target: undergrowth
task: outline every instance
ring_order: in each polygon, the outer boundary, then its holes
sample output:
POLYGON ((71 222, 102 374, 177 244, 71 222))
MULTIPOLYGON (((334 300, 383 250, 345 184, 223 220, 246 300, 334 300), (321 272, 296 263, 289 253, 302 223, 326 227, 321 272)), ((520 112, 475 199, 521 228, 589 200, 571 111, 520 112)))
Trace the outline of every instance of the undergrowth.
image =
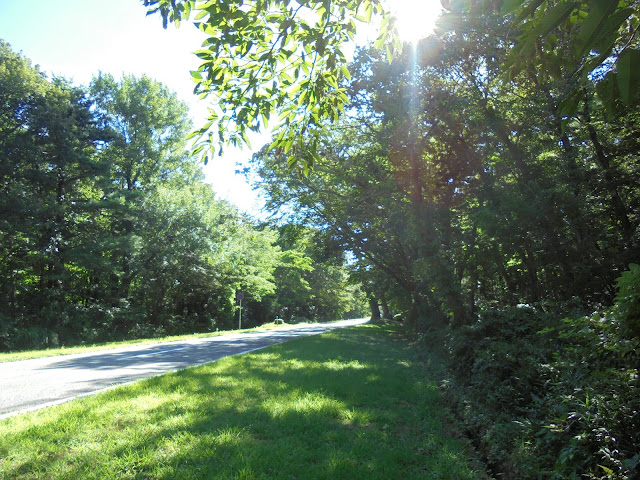
POLYGON ((619 280, 619 293, 614 306, 591 315, 565 318, 528 307, 486 311, 474 325, 451 331, 442 330, 434 335, 448 338, 440 342, 426 342, 428 349, 449 355, 449 373, 443 376, 444 392, 485 461, 497 478, 520 479, 599 479, 630 480, 640 478, 640 344, 638 315, 640 303, 640 268, 633 269, 619 280), (446 352, 439 348, 446 343, 446 352))

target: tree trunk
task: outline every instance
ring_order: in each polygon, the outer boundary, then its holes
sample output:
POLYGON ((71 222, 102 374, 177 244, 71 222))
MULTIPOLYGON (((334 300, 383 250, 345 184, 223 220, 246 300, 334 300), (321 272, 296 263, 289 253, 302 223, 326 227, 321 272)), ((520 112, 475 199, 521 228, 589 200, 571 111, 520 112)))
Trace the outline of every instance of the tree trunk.
POLYGON ((381 317, 378 301, 376 298, 371 298, 369 301, 371 312, 371 322, 375 322, 380 321, 381 317))
POLYGON ((388 320, 392 320, 392 315, 390 309, 386 300, 386 296, 383 295, 381 298, 381 303, 383 315, 383 319, 388 320))

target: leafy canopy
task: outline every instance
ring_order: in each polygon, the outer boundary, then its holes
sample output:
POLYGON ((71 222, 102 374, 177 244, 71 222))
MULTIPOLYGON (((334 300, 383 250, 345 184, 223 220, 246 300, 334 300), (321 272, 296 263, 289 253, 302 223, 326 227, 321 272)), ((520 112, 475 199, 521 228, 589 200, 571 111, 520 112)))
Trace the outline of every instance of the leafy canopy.
MULTIPOLYGON (((369 23, 374 15, 382 15, 377 47, 386 46, 388 55, 392 54, 393 24, 391 15, 383 9, 382 0, 234 0, 222 2, 214 0, 142 0, 149 14, 160 13, 164 26, 193 18, 194 24, 208 36, 196 54, 203 62, 192 75, 196 83, 195 91, 203 98, 214 97, 214 103, 207 123, 193 134, 201 140, 193 152, 208 158, 205 147, 215 143, 214 131, 221 151, 223 144, 248 144, 247 131, 256 131, 267 125, 275 114, 279 115, 277 134, 272 146, 287 153, 290 166, 302 160, 291 155, 293 149, 303 146, 303 136, 312 149, 298 148, 306 169, 317 160, 316 150, 320 126, 339 117, 348 102, 343 79, 350 80, 344 46, 355 38, 357 20, 369 23)), ((640 51, 637 37, 639 25, 637 0, 606 1, 598 0, 503 0, 452 0, 444 3, 451 11, 476 11, 498 10, 509 18, 518 36, 503 67, 507 79, 511 80, 523 70, 545 78, 580 80, 577 85, 595 77, 599 87, 598 94, 610 111, 619 100, 629 105, 638 97, 640 82, 640 51)), ((575 87, 560 104, 560 114, 568 120, 576 114, 581 88, 575 87)))
POLYGON ((524 70, 534 71, 544 78, 567 81, 575 85, 558 108, 562 116, 566 118, 563 128, 568 120, 576 114, 582 95, 581 86, 594 80, 597 84, 599 97, 610 113, 614 111, 618 100, 630 106, 640 95, 640 45, 638 34, 640 27, 639 4, 637 0, 582 0, 578 1, 522 0, 505 0, 502 5, 501 13, 513 16, 513 25, 518 28, 520 34, 515 45, 511 50, 505 66, 505 72, 510 80, 524 70))
MULTIPOLYGON (((215 105, 211 107, 208 122, 193 134, 213 144, 215 130, 220 151, 224 144, 248 144, 247 132, 266 127, 275 113, 279 114, 279 133, 273 145, 288 153, 305 134, 314 134, 324 122, 337 120, 348 101, 342 79, 350 79, 344 46, 354 39, 357 21, 369 22, 374 14, 385 15, 379 41, 383 43, 388 32, 389 18, 382 9, 381 0, 232 0, 228 1, 174 0, 143 0, 149 14, 161 13, 165 28, 169 22, 179 23, 193 16, 194 25, 209 36, 195 53, 202 61, 200 67, 191 73, 196 83, 195 91, 203 98, 214 97, 215 105)), ((201 142, 194 150, 195 155, 204 153, 207 142, 201 142)), ((314 158, 308 157, 304 164, 311 165, 314 158)))

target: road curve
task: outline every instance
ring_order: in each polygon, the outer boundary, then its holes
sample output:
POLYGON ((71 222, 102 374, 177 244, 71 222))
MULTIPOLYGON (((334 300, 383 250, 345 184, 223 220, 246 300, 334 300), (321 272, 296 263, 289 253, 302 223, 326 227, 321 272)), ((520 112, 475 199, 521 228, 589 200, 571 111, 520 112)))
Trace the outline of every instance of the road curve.
POLYGON ((152 376, 214 361, 224 357, 246 353, 295 338, 324 333, 331 330, 361 324, 366 320, 345 320, 340 322, 296 325, 263 332, 241 333, 171 342, 133 346, 95 352, 0 363, 0 419, 57 404, 88 395, 119 385, 152 376))

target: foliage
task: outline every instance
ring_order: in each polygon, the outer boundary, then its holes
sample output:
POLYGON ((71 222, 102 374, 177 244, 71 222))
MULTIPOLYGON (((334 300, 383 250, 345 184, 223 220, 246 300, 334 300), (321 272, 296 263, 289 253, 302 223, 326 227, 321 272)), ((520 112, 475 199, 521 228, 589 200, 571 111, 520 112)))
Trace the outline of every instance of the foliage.
MULTIPOLYGON (((626 64, 626 56, 634 57, 634 39, 638 28, 637 1, 609 2, 586 1, 560 2, 514 0, 503 3, 502 12, 514 15, 516 24, 521 32, 516 45, 509 55, 509 65, 519 70, 529 67, 528 63, 535 61, 537 68, 550 75, 562 71, 565 66, 574 67, 585 79, 603 66, 607 71, 612 69, 611 59, 618 63, 618 83, 625 102, 629 104, 635 95, 629 90, 636 87, 627 82, 634 75, 633 70, 638 66, 626 64), (572 48, 562 53, 558 47, 565 41, 572 48)), ((518 72, 512 70, 508 72, 512 76, 518 72)))
POLYGON ((454 380, 449 386, 449 395, 457 404, 457 411, 493 468, 518 478, 633 478, 638 464, 637 448, 640 443, 638 418, 638 370, 640 345, 637 338, 628 338, 620 315, 619 304, 601 313, 583 317, 569 317, 559 321, 557 316, 537 312, 527 307, 483 315, 479 322, 452 336, 451 349, 454 380))
MULTIPOLYGON (((245 290, 249 301, 259 305, 277 292, 275 269, 296 256, 279 248, 276 229, 257 225, 226 202, 216 199, 209 185, 204 184, 200 164, 187 153, 187 136, 191 127, 186 106, 161 84, 146 77, 98 75, 87 89, 73 86, 61 79, 48 80, 4 42, 0 46, 0 97, 4 101, 0 119, 0 207, 0 273, 5 279, 0 286, 0 350, 47 348, 72 344, 230 328, 234 326, 236 290, 245 290)), ((247 321, 254 326, 265 322, 268 318, 251 314, 247 321)), ((279 298, 282 309, 296 301, 279 298)), ((336 296, 328 293, 323 305, 329 305, 336 296)), ((331 312, 339 315, 344 309, 337 308, 331 312)))
MULTIPOLYGON (((88 337, 232 325, 236 290, 250 291, 244 306, 252 323, 277 317, 313 319, 345 311, 354 284, 360 284, 374 317, 399 315, 407 331, 419 338, 447 337, 453 361, 449 392, 478 447, 496 473, 515 478, 632 478, 638 466, 638 253, 640 249, 640 120, 637 95, 638 1, 451 0, 436 35, 396 50, 393 59, 374 47, 360 50, 349 67, 341 48, 353 33, 356 15, 381 12, 378 1, 261 1, 214 2, 157 0, 144 3, 168 22, 186 20, 193 13, 201 29, 211 35, 199 53, 204 65, 193 75, 203 96, 215 95, 220 109, 199 133, 216 128, 221 143, 242 141, 248 129, 260 129, 276 112, 282 115, 274 142, 255 155, 250 169, 279 224, 256 226, 197 187, 198 170, 184 152, 184 137, 178 134, 174 148, 155 148, 171 134, 150 135, 134 121, 148 103, 151 111, 182 111, 145 94, 139 85, 162 93, 149 80, 97 78, 93 91, 99 108, 91 109, 80 91, 60 81, 48 82, 18 56, 2 51, 12 68, 0 69, 11 111, 2 115, 2 186, 8 213, 2 219, 2 297, 12 307, 1 317, 0 340, 64 344, 69 332, 82 330, 88 337), (179 252, 158 240, 177 230, 179 252), (167 161, 171 175, 156 168, 167 161)), ((162 121, 150 130, 164 133, 162 121)))
POLYGON ((618 292, 616 298, 616 303, 622 323, 627 330, 627 333, 637 338, 640 337, 640 265, 631 263, 629 266, 629 270, 622 273, 617 282, 618 292))
POLYGON ((124 75, 118 82, 109 74, 100 73, 92 80, 89 90, 95 103, 95 112, 104 126, 111 132, 112 137, 101 153, 110 160, 112 170, 111 174, 114 185, 128 192, 135 190, 152 190, 156 185, 168 182, 177 183, 189 183, 202 178, 202 172, 195 165, 194 160, 187 157, 187 136, 192 127, 188 114, 187 106, 163 85, 143 75, 140 79, 130 75, 124 75))
MULTIPOLYGON (((440 36, 424 39, 414 48, 408 46, 390 62, 376 49, 365 49, 357 53, 347 90, 351 102, 348 115, 315 136, 302 137, 317 153, 313 174, 305 175, 304 168, 291 168, 287 153, 265 149, 253 158, 256 184, 267 192, 268 207, 288 220, 324 230, 331 244, 349 251, 354 277, 366 288, 374 314, 380 304, 399 312, 408 331, 428 341, 432 332, 446 328, 453 361, 449 392, 478 447, 496 473, 512 478, 633 478, 637 457, 637 364, 636 267, 618 280, 620 291, 616 298, 615 281, 630 262, 637 262, 640 240, 637 104, 620 102, 614 110, 602 99, 600 77, 588 75, 575 84, 569 70, 557 77, 524 68, 510 77, 506 70, 519 46, 511 18, 492 7, 470 12, 456 11, 454 3, 441 22, 440 36), (567 97, 574 101, 572 114, 564 110, 567 97), (584 314, 595 311, 606 312, 600 317, 584 314)), ((533 22, 549 22, 541 13, 565 2, 527 2, 543 8, 532 16, 533 22)), ((555 46, 558 54, 571 54, 570 40, 555 46)), ((621 47, 631 37, 620 31, 621 47)), ((594 16, 598 2, 589 2, 594 16)), ((306 150, 293 148, 302 159, 306 150)))
POLYGON ((509 82, 522 74, 538 82, 561 81, 571 86, 559 106, 559 113, 564 119, 563 127, 578 113, 582 88, 596 82, 599 97, 609 112, 617 111, 620 102, 632 106, 638 98, 639 90, 640 69, 638 60, 640 56, 638 2, 634 0, 614 1, 584 0, 577 1, 517 0, 506 0, 500 3, 489 0, 454 0, 449 7, 454 11, 473 12, 499 10, 501 14, 506 15, 517 33, 503 67, 505 77, 509 82))
MULTIPOLYGON (((353 109, 350 120, 323 132, 314 174, 307 177, 289 171, 285 155, 263 149, 253 160, 258 184, 269 194, 269 207, 326 230, 334 243, 354 254, 360 282, 371 287, 371 295, 381 299, 379 292, 388 291, 392 302, 410 308, 405 317, 414 319, 414 329, 429 317, 449 317, 457 324, 469 323, 483 305, 531 303, 562 303, 580 296, 586 305, 609 300, 616 270, 634 258, 630 246, 637 243, 632 205, 638 204, 634 150, 602 155, 601 146, 612 152, 617 134, 605 128, 595 133, 595 112, 585 111, 586 126, 571 125, 571 136, 566 145, 557 143, 558 126, 550 91, 525 83, 516 94, 501 86, 499 70, 479 72, 483 64, 452 54, 434 58, 434 51, 455 51, 457 39, 452 37, 449 49, 424 41, 419 58, 411 59, 409 51, 390 65, 374 52, 363 52, 352 69, 364 74, 354 78, 352 89, 353 109)), ((476 48, 483 39, 469 35, 464 48, 476 48)), ((599 108, 591 99, 585 109, 599 108)))
MULTIPOLYGON (((344 51, 346 44, 354 39, 357 22, 369 23, 373 15, 384 14, 380 0, 316 0, 291 2, 278 0, 239 0, 223 2, 194 0, 142 0, 150 15, 157 12, 162 15, 163 23, 187 21, 194 14, 194 24, 208 36, 196 54, 203 62, 191 75, 196 83, 195 91, 203 97, 213 97, 215 102, 210 111, 209 122, 198 131, 201 136, 209 131, 209 142, 213 141, 212 125, 218 137, 220 149, 224 143, 248 143, 247 132, 265 127, 276 114, 280 116, 280 132, 273 144, 288 153, 301 135, 314 132, 328 121, 335 121, 344 110, 348 100, 341 80, 350 76, 344 51)), ((303 159, 307 167, 313 163, 313 156, 303 159)), ((381 31, 381 43, 388 34, 387 28, 381 31)), ((207 146, 203 143, 194 150, 201 153, 207 146)), ((384 25, 389 25, 389 16, 385 15, 384 25)))
POLYGON ((315 229, 302 227, 291 223, 286 223, 277 227, 278 235, 276 243, 280 249, 275 269, 273 273, 274 291, 263 297, 259 303, 250 301, 247 305, 248 312, 254 315, 256 320, 263 322, 271 321, 275 318, 280 318, 289 323, 315 321, 328 321, 338 318, 362 318, 365 314, 363 299, 357 285, 349 281, 348 269, 342 251, 327 251, 321 232, 315 229))

